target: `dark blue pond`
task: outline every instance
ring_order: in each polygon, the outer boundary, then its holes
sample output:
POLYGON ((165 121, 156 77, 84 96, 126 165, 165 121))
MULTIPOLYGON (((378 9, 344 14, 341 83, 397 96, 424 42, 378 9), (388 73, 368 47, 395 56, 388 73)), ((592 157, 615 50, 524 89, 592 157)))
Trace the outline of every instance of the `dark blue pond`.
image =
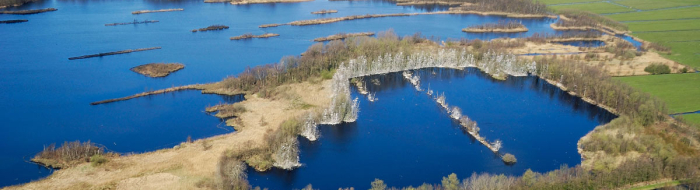
MULTIPOLYGON (((400 35, 411 35, 417 32, 440 39, 455 38, 486 39, 527 36, 537 32, 555 32, 548 26, 555 20, 547 19, 506 19, 502 17, 467 15, 429 15, 359 20, 312 26, 286 26, 263 29, 257 27, 262 24, 284 23, 296 20, 364 14, 420 12, 445 9, 440 7, 400 7, 383 1, 318 1, 299 3, 234 6, 228 4, 204 3, 198 1, 116 0, 99 1, 79 0, 48 0, 2 10, 22 10, 54 7, 59 11, 30 15, 0 15, 0 20, 26 19, 30 22, 0 26, 0 118, 3 122, 0 135, 4 143, 0 144, 0 186, 23 183, 47 176, 50 172, 26 161, 46 145, 76 140, 97 142, 112 150, 123 153, 150 151, 172 146, 185 140, 187 136, 202 138, 232 132, 231 128, 223 127, 218 119, 207 115, 202 112, 207 105, 236 100, 234 98, 200 94, 194 90, 91 107, 90 102, 126 96, 150 90, 188 84, 214 82, 243 71, 246 67, 275 62, 285 55, 298 55, 313 43, 312 39, 342 32, 384 31, 391 28, 400 35), (531 30, 521 34, 468 34, 460 31, 466 26, 487 22, 496 22, 503 19, 520 21, 531 30), (186 65, 185 69, 164 78, 152 79, 131 72, 128 68, 152 62, 180 62, 186 65), (104 52, 161 46, 158 50, 97 58, 69 61, 68 57, 104 52), (265 32, 280 33, 280 37, 242 41, 231 41, 227 38, 251 32, 257 34, 265 32), (135 15, 130 13, 137 10, 182 8, 186 11, 135 15), (229 30, 191 33, 192 29, 205 27, 214 24, 230 25, 229 30), (159 20, 159 23, 121 26, 103 26, 108 23, 129 22, 135 20, 159 20), (321 16, 309 14, 320 9, 337 9, 340 13, 321 16)), ((332 138, 327 132, 320 145, 334 141, 349 146, 365 146, 337 139, 358 139, 357 135, 337 135, 344 138, 332 138)), ((366 111, 357 127, 347 127, 348 133, 365 129, 371 108, 364 104, 366 111)), ((449 122, 436 113, 427 122, 449 122)), ((395 120, 374 118, 385 125, 395 120)), ((426 174, 443 174, 446 170, 437 169, 426 174)), ((384 158, 362 162, 383 163, 384 158)), ((381 100, 376 106, 387 104, 391 98, 387 97, 387 101, 381 100)), ((305 146, 304 161, 311 152, 305 146)), ((367 180, 363 178, 357 181, 367 185, 367 180)), ((414 100, 428 106, 430 102, 414 100)), ((339 128, 327 128, 323 130, 339 130, 339 128)), ((472 146, 479 149, 484 149, 476 144, 472 146)), ((405 98, 426 98, 418 96, 405 98)), ((469 138, 460 134, 459 138, 469 138)))
POLYGON ((410 185, 417 186, 423 183, 440 183, 441 177, 454 173, 466 178, 474 172, 487 172, 520 175, 528 168, 541 172, 557 169, 564 164, 571 166, 580 164, 581 158, 577 151, 576 144, 579 139, 598 125, 608 122, 616 116, 604 110, 581 100, 535 77, 510 77, 505 81, 494 80, 476 69, 457 70, 449 69, 425 69, 417 72, 421 79, 422 89, 429 87, 437 92, 444 93, 449 104, 460 107, 463 114, 478 122, 482 136, 491 141, 498 139, 503 141, 502 153, 512 153, 518 158, 518 164, 507 166, 492 152, 469 135, 455 122, 424 92, 419 92, 398 73, 367 78, 369 92, 376 92, 377 101, 371 102, 356 92, 352 95, 361 97, 360 113, 356 123, 321 127, 321 138, 315 143, 301 138, 301 162, 305 165, 293 171, 275 170, 263 173, 249 172, 248 179, 252 185, 277 189, 303 188, 306 184, 312 184, 314 188, 333 189, 352 186, 358 189, 368 189, 375 178, 383 179, 389 186, 405 187, 410 185), (372 84, 370 79, 377 79, 382 82, 379 86, 372 84))

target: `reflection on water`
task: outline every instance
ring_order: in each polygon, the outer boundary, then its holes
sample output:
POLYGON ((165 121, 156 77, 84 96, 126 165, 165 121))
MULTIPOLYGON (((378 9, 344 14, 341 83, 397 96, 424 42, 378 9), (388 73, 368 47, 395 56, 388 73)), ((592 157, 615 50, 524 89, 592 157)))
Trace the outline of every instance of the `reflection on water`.
POLYGON ((376 94, 378 101, 368 102, 364 96, 356 92, 352 96, 360 96, 360 113, 356 123, 321 127, 321 138, 316 142, 310 142, 300 137, 302 167, 292 171, 275 170, 262 173, 249 171, 249 180, 252 185, 277 189, 302 188, 308 184, 320 189, 334 189, 351 186, 360 189, 366 189, 375 178, 383 179, 389 186, 417 186, 423 183, 440 183, 440 178, 454 172, 464 178, 474 172, 487 172, 520 175, 528 168, 538 171, 547 171, 559 168, 563 163, 572 166, 580 163, 580 156, 576 151, 576 141, 596 126, 610 121, 615 115, 581 100, 534 76, 522 77, 510 77, 504 81, 496 80, 474 68, 467 68, 462 70, 434 68, 413 71, 415 76, 419 76, 422 88, 445 94, 449 103, 462 109, 462 113, 480 124, 481 135, 489 139, 501 139, 504 145, 500 153, 513 153, 517 158, 519 163, 508 167, 493 153, 466 133, 459 124, 450 119, 424 91, 418 92, 398 72, 361 78, 368 90, 376 94))

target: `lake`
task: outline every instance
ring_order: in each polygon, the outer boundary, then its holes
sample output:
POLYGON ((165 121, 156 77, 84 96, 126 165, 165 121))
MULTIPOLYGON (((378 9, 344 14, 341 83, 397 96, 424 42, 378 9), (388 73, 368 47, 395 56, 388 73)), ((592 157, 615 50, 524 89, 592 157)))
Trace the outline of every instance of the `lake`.
MULTIPOLYGON (((188 136, 197 139, 233 132, 232 128, 224 126, 219 119, 204 113, 205 106, 240 101, 241 97, 203 95, 196 91, 185 91, 95 106, 90 106, 90 102, 126 96, 146 91, 188 84, 214 82, 243 71, 246 67, 276 62, 285 55, 298 55, 313 43, 312 39, 342 32, 377 32, 392 29, 399 35, 411 35, 417 32, 437 40, 452 38, 487 39, 502 37, 523 37, 539 32, 555 33, 549 26, 556 19, 513 19, 494 16, 460 15, 427 15, 357 20, 310 26, 288 26, 260 29, 258 25, 318 18, 366 14, 423 12, 443 9, 439 7, 400 7, 385 1, 318 1, 298 3, 246 5, 214 4, 193 1, 109 0, 105 1, 69 0, 49 0, 3 10, 22 10, 54 7, 59 11, 30 15, 0 15, 0 20, 27 19, 26 23, 0 25, 0 92, 0 117, 3 121, 0 148, 0 186, 24 183, 48 176, 51 171, 27 161, 47 145, 77 140, 97 142, 110 150, 122 153, 138 153, 171 147, 185 141, 188 136), (466 26, 503 20, 518 20, 529 28, 529 32, 516 34, 467 34, 460 30, 466 26), (130 68, 151 62, 181 62, 187 67, 164 78, 148 78, 132 72, 130 68), (106 52, 157 46, 163 49, 128 54, 69 61, 69 57, 106 52), (279 33, 279 37, 230 42, 229 37, 248 33, 261 34, 265 32, 279 33), (132 10, 183 8, 185 11, 131 15, 132 10), (231 29, 192 33, 191 30, 215 24, 229 25, 231 29), (136 20, 159 20, 159 23, 118 26, 103 26, 108 23, 129 22, 136 20), (320 9, 336 9, 340 13, 324 15, 309 14, 320 9)), ((433 180, 452 172, 464 175, 476 171, 518 174, 527 167, 543 172, 564 163, 572 165, 578 163, 580 159, 572 143, 601 122, 590 118, 591 114, 564 103, 559 99, 578 100, 562 95, 551 87, 541 87, 548 90, 536 90, 534 78, 510 79, 505 82, 491 81, 469 69, 468 74, 445 81, 435 80, 433 88, 445 92, 450 102, 472 112, 465 113, 484 126, 482 132, 489 140, 498 138, 504 141, 505 151, 514 153, 521 162, 512 167, 505 166, 482 146, 471 141, 469 136, 463 133, 423 95, 417 95, 403 83, 394 88, 378 90, 379 102, 369 103, 363 99, 359 122, 342 126, 322 127, 323 136, 319 142, 302 143, 302 160, 307 166, 294 171, 292 183, 286 183, 291 174, 251 174, 251 183, 279 187, 301 187, 307 183, 327 187, 331 184, 311 182, 307 172, 318 172, 319 168, 337 164, 344 157, 361 159, 345 166, 347 180, 337 185, 363 187, 375 177, 385 179, 391 185, 401 185, 433 180), (533 156, 534 149, 549 149, 553 147, 535 147, 521 142, 541 143, 532 139, 546 135, 527 136, 540 130, 555 128, 555 123, 567 142, 556 145, 561 153, 533 156), (514 99, 474 102, 471 96, 514 99), (547 113, 539 111, 561 110, 544 122, 547 113), (477 87, 486 88, 480 95, 469 94, 477 87), (539 115, 537 120, 522 116, 522 112, 539 115), (419 168, 423 176, 408 176, 419 168), (259 181, 269 177, 273 182, 259 181), (425 156, 436 153, 435 158, 425 156)), ((336 171, 328 168, 325 173, 336 171)))

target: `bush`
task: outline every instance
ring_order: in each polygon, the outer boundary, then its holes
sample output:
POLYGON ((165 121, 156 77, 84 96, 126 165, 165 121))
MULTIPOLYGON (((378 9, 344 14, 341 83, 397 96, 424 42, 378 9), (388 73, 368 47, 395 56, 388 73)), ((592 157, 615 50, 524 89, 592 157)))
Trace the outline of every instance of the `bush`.
POLYGON ((682 68, 679 72, 682 73, 687 73, 688 71, 687 67, 682 68))
POLYGON ((517 160, 514 155, 510 154, 511 153, 506 153, 502 158, 503 162, 507 164, 514 164, 518 161, 517 160))
POLYGON ((644 69, 644 71, 654 75, 661 74, 668 74, 671 72, 669 67, 667 65, 655 63, 648 66, 644 69))
POLYGON ((82 143, 79 141, 75 141, 73 142, 64 142, 62 146, 57 149, 54 144, 44 147, 44 149, 33 158, 32 161, 38 163, 42 164, 47 167, 54 168, 62 168, 67 167, 87 161, 94 155, 99 155, 105 152, 102 147, 99 147, 93 143, 89 141, 82 143))
POLYGON ((109 161, 108 160, 108 159, 102 155, 101 154, 97 154, 92 156, 91 155, 90 160, 91 164, 93 167, 101 165, 109 161))

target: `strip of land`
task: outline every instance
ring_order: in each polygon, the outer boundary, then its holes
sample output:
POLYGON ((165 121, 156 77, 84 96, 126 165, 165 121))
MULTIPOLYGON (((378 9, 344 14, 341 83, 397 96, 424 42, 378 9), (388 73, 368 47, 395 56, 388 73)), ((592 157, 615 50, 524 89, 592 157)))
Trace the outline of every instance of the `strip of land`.
POLYGON ((256 38, 266 38, 279 36, 279 34, 271 33, 267 33, 260 35, 246 34, 238 36, 232 37, 231 36, 230 40, 240 40, 256 38))
POLYGON ((119 23, 115 23, 105 24, 105 26, 110 26, 127 25, 144 24, 153 23, 157 23, 160 21, 154 20, 147 20, 143 21, 137 21, 131 22, 119 23))
POLYGON ((13 14, 20 15, 35 14, 47 12, 57 11, 57 9, 53 8, 48 8, 44 9, 29 10, 11 11, 0 11, 0 14, 13 14))
POLYGON ((179 70, 184 69, 184 65, 180 63, 151 63, 143 65, 142 65, 129 69, 135 72, 146 76, 153 77, 164 77, 170 74, 179 70))
POLYGON ((150 48, 145 48, 130 50, 132 49, 126 50, 125 50, 110 52, 95 54, 80 56, 76 57, 72 57, 68 58, 69 60, 84 59, 96 57, 99 57, 113 55, 124 54, 142 51, 146 51, 150 50, 161 49, 161 47, 152 47, 150 48))
POLYGON ((132 14, 139 14, 152 13, 165 12, 180 11, 184 11, 184 9, 180 8, 176 8, 174 9, 168 9, 152 10, 141 10, 132 12, 132 14))
POLYGON ((230 26, 220 25, 212 25, 204 28, 194 29, 190 31, 195 32, 201 31, 199 32, 214 30, 222 30, 230 28, 228 27, 230 26))
POLYGON ((18 20, 0 20, 0 23, 5 24, 17 23, 28 22, 28 20, 20 19, 18 20))
POLYGON ((339 40, 351 37, 364 36, 371 36, 375 34, 376 33, 370 32, 362 32, 360 33, 346 33, 348 34, 343 33, 327 36, 328 37, 323 37, 315 38, 314 41, 319 42, 330 41, 335 40, 339 40))
POLYGON ((324 10, 326 9, 318 11, 312 12, 310 13, 312 14, 325 14, 336 13, 339 11, 335 10, 324 10))

